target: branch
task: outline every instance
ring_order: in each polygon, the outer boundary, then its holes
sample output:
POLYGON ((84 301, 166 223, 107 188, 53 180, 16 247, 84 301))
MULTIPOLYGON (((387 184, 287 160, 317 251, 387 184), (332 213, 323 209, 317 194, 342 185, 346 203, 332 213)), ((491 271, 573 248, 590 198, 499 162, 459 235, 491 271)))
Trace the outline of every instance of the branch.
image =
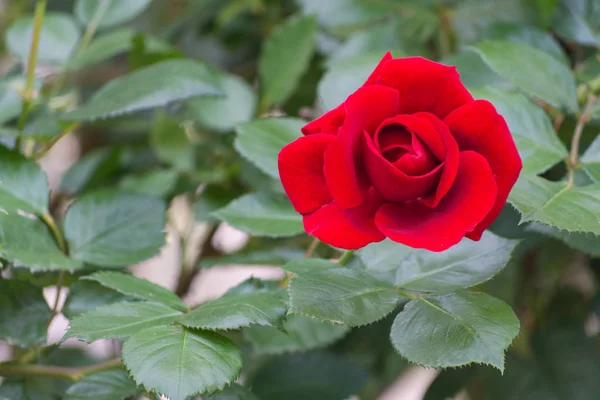
POLYGON ((120 357, 100 364, 82 367, 67 367, 26 364, 22 364, 0 363, 0 376, 6 376, 23 375, 44 377, 59 378, 75 381, 79 380, 88 375, 103 371, 122 367, 122 363, 120 357))
POLYGON ((569 172, 569 184, 573 184, 574 174, 573 169, 577 167, 579 163, 579 152, 580 142, 584 127, 591 117, 591 112, 598 99, 595 95, 589 94, 587 98, 587 102, 583 112, 580 115, 577 122, 573 136, 571 146, 568 162, 569 172))

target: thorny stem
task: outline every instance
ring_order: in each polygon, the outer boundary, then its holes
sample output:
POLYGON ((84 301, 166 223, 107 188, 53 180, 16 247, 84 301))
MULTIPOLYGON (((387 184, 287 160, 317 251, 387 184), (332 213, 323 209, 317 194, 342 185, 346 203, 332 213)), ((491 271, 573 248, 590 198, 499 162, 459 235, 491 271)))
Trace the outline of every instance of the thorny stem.
POLYGON ((583 112, 579 116, 572 139, 570 152, 568 161, 569 175, 568 185, 574 185, 574 169, 579 165, 579 150, 581 138, 585 125, 591 117, 591 113, 594 106, 598 100, 598 98, 592 94, 588 94, 586 105, 583 112))
POLYGON ((17 127, 19 132, 19 134, 15 148, 20 149, 21 139, 27 116, 31 107, 35 82, 35 72, 37 65, 37 60, 41 31, 45 13, 47 0, 40 0, 36 3, 34 18, 33 32, 29 55, 27 65, 27 75, 26 86, 24 94, 24 100, 20 116, 17 127))
POLYGON ((44 377, 59 378, 75 381, 79 380, 88 375, 107 370, 115 369, 121 367, 122 363, 120 358, 116 358, 106 362, 90 366, 80 367, 75 368, 71 367, 52 366, 27 364, 0 363, 0 376, 23 375, 44 377))

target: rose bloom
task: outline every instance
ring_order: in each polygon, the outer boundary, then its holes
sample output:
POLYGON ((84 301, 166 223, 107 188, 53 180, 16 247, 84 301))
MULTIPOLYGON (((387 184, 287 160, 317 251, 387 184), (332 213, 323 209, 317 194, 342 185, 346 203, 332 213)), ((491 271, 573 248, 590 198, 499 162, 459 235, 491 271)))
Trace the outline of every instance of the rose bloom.
POLYGON ((455 68, 417 57, 394 59, 387 53, 361 88, 348 97, 345 102, 302 128, 303 136, 283 148, 278 159, 280 176, 284 188, 295 210, 302 215, 305 231, 326 243, 342 249, 356 249, 385 238, 416 248, 442 251, 456 244, 465 236, 473 240, 479 240, 483 232, 499 214, 522 168, 521 160, 505 120, 488 101, 474 99, 462 83, 455 68))

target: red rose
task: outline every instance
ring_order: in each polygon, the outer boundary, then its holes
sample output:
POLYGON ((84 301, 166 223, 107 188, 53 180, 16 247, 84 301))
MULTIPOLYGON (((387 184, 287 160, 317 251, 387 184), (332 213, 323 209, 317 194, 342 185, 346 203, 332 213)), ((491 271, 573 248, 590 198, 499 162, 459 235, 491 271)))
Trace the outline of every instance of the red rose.
POLYGON ((344 103, 303 127, 304 136, 286 146, 279 154, 279 170, 283 186, 297 212, 303 215, 304 227, 308 233, 333 246, 346 249, 356 249, 385 238, 413 247, 442 252, 466 237, 476 241, 499 214, 522 168, 521 160, 504 119, 488 101, 475 100, 461 82, 455 68, 417 57, 394 59, 387 53, 363 86, 347 98, 344 103))

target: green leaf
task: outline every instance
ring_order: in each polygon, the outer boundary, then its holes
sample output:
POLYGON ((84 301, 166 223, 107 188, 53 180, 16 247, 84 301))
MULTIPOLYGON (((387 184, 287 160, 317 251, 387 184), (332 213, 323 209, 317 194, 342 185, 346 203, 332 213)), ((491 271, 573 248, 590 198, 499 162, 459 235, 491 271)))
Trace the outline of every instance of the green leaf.
POLYGON ((320 25, 330 29, 339 29, 366 24, 371 21, 388 15, 393 8, 393 2, 373 2, 362 0, 329 0, 325 1, 319 0, 296 0, 304 15, 315 15, 320 25))
POLYGON ((20 210, 41 215, 45 215, 48 211, 48 198, 49 189, 47 179, 44 173, 35 162, 27 159, 17 152, 9 150, 0 145, 0 208, 10 212, 20 210))
POLYGON ((67 318, 71 319, 93 310, 98 307, 126 299, 124 295, 114 290, 105 287, 95 282, 79 280, 69 287, 69 292, 61 311, 67 318))
POLYGON ((179 172, 175 170, 154 170, 141 175, 127 175, 120 181, 118 185, 120 189, 145 195, 163 198, 167 196, 175 189, 179 176, 179 172))
POLYGON ((358 250, 356 254, 364 265, 367 271, 386 272, 396 270, 405 258, 415 250, 407 246, 394 242, 389 239, 384 240, 376 243, 372 243, 358 250))
POLYGON ((237 329, 254 325, 277 327, 281 325, 281 320, 286 313, 287 309, 283 294, 279 292, 255 292, 257 293, 226 294, 199 307, 182 317, 178 322, 187 327, 210 330, 224 330, 237 329))
MULTIPOLYGON (((80 37, 80 31, 74 20, 68 14, 54 13, 51 12, 46 14, 43 20, 37 54, 39 62, 59 64, 65 64, 75 49, 80 37)), ((6 46, 11 53, 22 60, 28 60, 33 32, 33 16, 27 16, 19 19, 12 23, 6 32, 5 40, 6 46)))
POLYGON ((0 125, 5 123, 15 118, 20 114, 23 101, 21 96, 17 90, 18 87, 25 87, 25 80, 19 77, 2 81, 0 84, 0 125))
POLYGON ((295 275, 289 284, 290 306, 289 312, 313 317, 324 321, 351 326, 360 326, 374 322, 384 317, 395 309, 398 299, 396 292, 391 285, 377 280, 363 271, 332 267, 328 269, 315 269, 295 275))
POLYGON ((0 339, 5 340, 12 345, 19 345, 23 347, 27 347, 44 343, 46 339, 48 324, 52 316, 52 312, 48 307, 43 295, 42 288, 37 287, 29 283, 13 280, 0 280, 0 339))
POLYGON ((259 74, 262 85, 263 101, 268 104, 279 104, 284 102, 294 91, 302 76, 307 69, 314 50, 317 27, 315 19, 311 17, 292 17, 277 28, 265 42, 259 63, 259 74))
POLYGON ((216 78, 226 97, 219 98, 215 97, 201 97, 193 99, 187 102, 189 112, 203 127, 220 132, 228 132, 232 130, 239 124, 245 122, 250 121, 254 115, 257 103, 257 97, 251 86, 244 80, 236 75, 222 73, 216 78))
POLYGON ((125 1, 119 0, 77 0, 74 11, 75 14, 80 21, 85 24, 89 24, 100 15, 100 18, 97 23, 99 28, 104 28, 120 24, 132 19, 139 14, 150 4, 151 0, 129 0, 125 1))
POLYGON ((574 78, 567 66, 552 56, 539 50, 523 44, 510 42, 486 40, 475 46, 474 50, 478 52, 486 63, 499 75, 529 95, 536 97, 557 108, 565 108, 573 113, 578 110, 577 97, 574 78))
POLYGON ((325 110, 331 110, 346 100, 347 97, 359 88, 363 84, 379 62, 383 56, 385 52, 377 52, 346 58, 342 61, 334 63, 327 71, 319 83, 318 88, 318 98, 325 110))
POLYGON ((213 213, 216 217, 236 228, 256 236, 268 236, 272 237, 293 236, 304 232, 301 215, 297 214, 287 199, 283 196, 267 195, 263 193, 256 193, 243 196, 233 201, 223 208, 213 213))
POLYGON ((580 160, 582 169, 587 173, 590 178, 596 182, 600 182, 600 136, 597 136, 587 149, 583 155, 580 160))
POLYGON ((238 152, 262 171, 275 179, 279 179, 278 166, 278 155, 281 149, 301 136, 301 128, 305 125, 305 121, 293 118, 273 118, 271 119, 260 119, 238 125, 236 129, 237 135, 235 143, 235 147, 238 152))
POLYGON ((124 370, 120 369, 103 371, 86 376, 71 386, 67 391, 64 400, 87 400, 91 398, 95 400, 122 400, 134 396, 138 391, 135 383, 129 377, 124 370))
POLYGON ((505 119, 513 136, 523 162, 523 173, 539 173, 544 172, 552 166, 567 157, 567 151, 564 145, 555 133, 553 126, 545 111, 521 94, 508 92, 498 89, 488 87, 471 91, 475 98, 488 100, 495 106, 497 110, 505 119))
POLYGON ((150 143, 152 148, 158 159, 170 165, 175 169, 179 171, 191 171, 194 167, 194 149, 186 132, 180 121, 174 118, 168 117, 162 110, 156 113, 152 129, 150 135, 150 143))
POLYGON ((395 284, 400 290, 422 294, 441 294, 448 293, 480 284, 492 278, 505 267, 519 242, 515 240, 504 239, 489 232, 485 232, 480 241, 476 242, 465 238, 457 245, 441 253, 422 250, 415 251, 402 261, 397 271, 395 284))
POLYGON ((598 21, 600 14, 597 3, 593 0, 561 0, 554 15, 552 27, 553 31, 559 36, 569 41, 574 41, 583 45, 597 47, 600 45, 600 36, 598 33, 599 26, 598 21))
POLYGON ((66 257, 59 249, 45 224, 35 217, 12 212, 7 214, 0 212, 0 255, 9 261, 16 267, 23 267, 35 272, 50 271, 71 271, 82 268, 83 264, 79 261, 66 257))
POLYGON ((62 116, 64 120, 89 121, 104 118, 116 117, 125 114, 165 106, 171 103, 198 96, 219 96, 224 94, 218 85, 214 72, 204 65, 190 60, 178 59, 163 61, 112 80, 95 93, 89 101, 81 108, 62 116))
POLYGON ((161 303, 172 308, 182 311, 188 311, 188 307, 173 293, 167 289, 146 280, 122 273, 109 271, 102 271, 82 278, 81 279, 98 282, 103 286, 114 290, 125 295, 144 300, 161 303))
POLYGON ((193 395, 223 389, 226 384, 237 378, 242 366, 241 351, 228 339, 215 333, 206 331, 195 331, 175 326, 159 326, 144 330, 133 336, 125 342, 122 352, 123 361, 131 374, 138 384, 143 384, 147 390, 155 390, 173 400, 184 400, 193 395))
POLYGON ((358 366, 335 355, 327 353, 312 353, 314 354, 295 355, 277 358, 260 369, 252 381, 252 388, 261 400, 303 400, 307 399, 314 400, 338 400, 350 398, 352 394, 356 394, 367 381, 368 372, 358 366))
POLYGON ((535 223, 531 223, 526 230, 535 232, 561 240, 569 246, 574 249, 590 255, 594 257, 600 257, 600 239, 595 235, 590 233, 570 232, 562 230, 549 226, 535 223))
POLYGON ((212 267, 218 265, 250 265, 273 266, 281 266, 294 259, 300 259, 304 257, 305 251, 298 249, 277 247, 273 249, 245 251, 214 257, 203 257, 197 266, 201 268, 212 267))
POLYGON ((232 384, 221 391, 208 396, 206 400, 260 400, 254 394, 247 389, 237 384, 232 384))
POLYGON ((281 330, 275 328, 260 326, 253 326, 244 330, 245 335, 253 345, 254 351, 258 354, 279 354, 287 352, 305 351, 325 347, 335 342, 343 337, 350 330, 346 327, 319 321, 309 317, 298 315, 289 315, 283 323, 283 329, 281 330))
POLYGON ((536 176, 523 175, 517 182, 510 195, 509 200, 521 214, 521 223, 535 221, 569 231, 590 232, 600 236, 600 220, 598 216, 600 208, 600 184, 595 184, 583 187, 574 187, 565 182, 552 182, 536 176))
POLYGON ((392 327, 391 338, 394 347, 411 362, 426 367, 454 367, 476 363, 488 364, 503 371, 504 365, 504 352, 519 332, 519 321, 508 305, 497 299, 483 293, 463 291, 436 297, 426 298, 420 297, 409 302, 396 318, 392 327))
POLYGON ((451 55, 442 59, 441 63, 448 65, 455 66, 460 76, 461 81, 467 88, 471 89, 482 88, 488 86, 495 86, 504 87, 510 85, 497 74, 484 62, 479 54, 473 51, 466 50, 459 53, 451 55))
POLYGON ((74 204, 69 207, 65 219, 65 234, 69 247, 69 253, 72 258, 96 265, 110 267, 121 267, 135 264, 148 259, 156 255, 165 242, 164 226, 165 222, 165 205, 161 200, 143 195, 109 190, 103 190, 86 194, 76 200, 74 204))
POLYGON ((230 189, 226 189, 220 186, 214 185, 209 185, 202 191, 198 200, 194 204, 194 220, 197 222, 214 222, 219 221, 214 217, 213 212, 224 207, 229 203, 236 198, 237 194, 236 192, 230 189))
POLYGON ((153 302, 132 302, 125 301, 117 303, 99 307, 92 311, 83 314, 71 320, 69 329, 65 335, 65 339, 72 337, 90 343, 100 339, 124 339, 146 329, 159 325, 166 325, 174 322, 183 314, 161 303, 153 302))
MULTIPOLYGON (((403 46, 395 24, 385 24, 380 26, 375 26, 369 29, 359 31, 353 34, 340 46, 331 54, 329 63, 334 63, 352 57, 367 53, 381 52, 382 53, 391 49, 396 50, 401 50, 403 46)), ((393 52, 395 56, 400 56, 399 52, 393 52)))
POLYGON ((74 195, 84 191, 97 184, 103 183, 110 176, 119 168, 120 158, 120 152, 118 148, 112 148, 106 147, 91 151, 82 157, 65 172, 60 183, 59 190, 64 193, 70 195, 74 195))

